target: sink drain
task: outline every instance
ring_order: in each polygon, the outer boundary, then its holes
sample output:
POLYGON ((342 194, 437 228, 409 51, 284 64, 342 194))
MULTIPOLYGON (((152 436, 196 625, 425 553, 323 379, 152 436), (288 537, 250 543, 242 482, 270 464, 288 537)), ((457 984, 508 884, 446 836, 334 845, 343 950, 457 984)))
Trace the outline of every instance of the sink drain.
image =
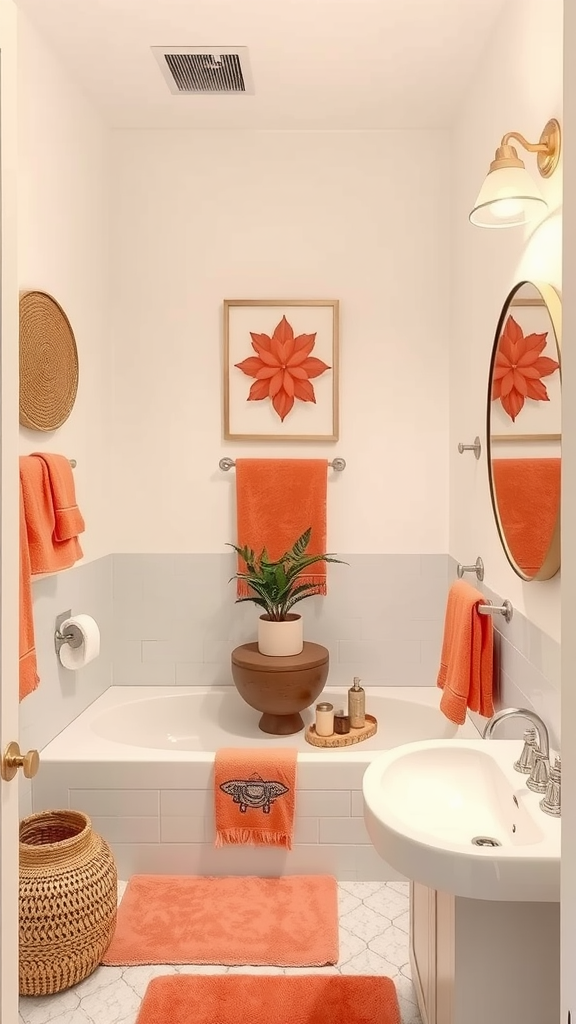
POLYGON ((498 847, 502 845, 497 839, 491 837, 483 836, 478 836, 471 839, 472 844, 481 847, 498 847))

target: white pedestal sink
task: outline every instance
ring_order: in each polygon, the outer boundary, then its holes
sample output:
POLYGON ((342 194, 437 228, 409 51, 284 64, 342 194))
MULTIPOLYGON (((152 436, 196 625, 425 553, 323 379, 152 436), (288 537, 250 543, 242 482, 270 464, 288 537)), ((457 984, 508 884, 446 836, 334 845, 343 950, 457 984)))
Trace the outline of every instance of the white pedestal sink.
POLYGON ((393 866, 411 878, 435 889, 474 899, 531 902, 558 902, 560 898, 560 820, 544 814, 539 807, 541 796, 526 789, 526 777, 512 768, 519 752, 518 740, 432 740, 396 747, 377 757, 365 771, 363 783, 365 824, 375 849, 393 866), (490 843, 495 845, 475 845, 473 840, 490 843))
POLYGON ((366 769, 363 784, 365 822, 373 845, 384 859, 411 879, 411 963, 423 1024, 550 1024, 559 1019, 560 976, 559 972, 560 820, 546 815, 539 807, 541 796, 526 789, 527 777, 512 768, 522 746, 515 740, 432 740, 400 746, 380 754, 366 769), (475 846, 474 839, 497 844, 475 846))

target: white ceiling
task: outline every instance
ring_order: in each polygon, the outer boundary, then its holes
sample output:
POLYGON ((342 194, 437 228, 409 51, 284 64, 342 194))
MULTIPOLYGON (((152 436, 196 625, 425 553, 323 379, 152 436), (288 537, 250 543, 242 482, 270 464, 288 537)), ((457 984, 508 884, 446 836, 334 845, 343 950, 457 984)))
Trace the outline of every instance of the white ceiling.
POLYGON ((16 0, 90 95, 100 104, 111 124, 121 127, 170 127, 264 129, 361 129, 447 127, 499 14, 508 0, 16 0), (248 46, 255 89, 255 95, 227 96, 171 96, 150 47, 154 45, 195 46, 248 46))

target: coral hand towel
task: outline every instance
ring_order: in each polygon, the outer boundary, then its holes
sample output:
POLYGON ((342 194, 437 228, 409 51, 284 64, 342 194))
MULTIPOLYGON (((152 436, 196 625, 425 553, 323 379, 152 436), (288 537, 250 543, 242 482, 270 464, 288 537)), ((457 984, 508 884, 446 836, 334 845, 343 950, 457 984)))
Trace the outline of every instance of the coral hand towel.
POLYGON ((20 488, 20 571, 19 594, 19 697, 20 701, 38 687, 38 680, 34 633, 33 610, 31 587, 31 569, 22 488, 20 488))
POLYGON ((253 749, 223 748, 216 752, 214 774, 216 834, 215 845, 219 847, 228 844, 274 845, 292 849, 294 823, 297 751, 291 748, 253 749))
POLYGON ((76 502, 74 479, 71 465, 68 459, 61 455, 38 452, 34 452, 33 456, 43 461, 46 466, 54 511, 54 537, 56 541, 61 542, 75 538, 86 529, 84 520, 76 502))
POLYGON ((449 720, 459 725, 465 722, 467 708, 489 718, 494 714, 493 697, 493 624, 491 616, 478 613, 478 604, 487 602, 482 593, 463 580, 459 580, 450 587, 447 604, 440 667, 437 684, 443 691, 439 707, 449 720))
MULTIPOLYGON (((281 557, 310 526, 312 532, 307 554, 324 554, 326 550, 327 459, 238 459, 236 464, 237 528, 238 546, 246 545, 258 553, 265 547, 271 560, 281 557)), ((299 581, 318 585, 318 593, 326 594, 326 563, 318 562, 311 567, 309 572, 300 574, 299 581)), ((243 580, 238 580, 237 591, 239 597, 248 596, 251 592, 243 580)), ((243 561, 238 559, 238 572, 245 572, 246 568, 243 561)))
POLYGON ((28 456, 20 458, 20 477, 26 522, 31 571, 31 575, 54 572, 71 567, 83 554, 76 534, 61 540, 57 537, 56 522, 56 512, 48 468, 44 457, 28 456))

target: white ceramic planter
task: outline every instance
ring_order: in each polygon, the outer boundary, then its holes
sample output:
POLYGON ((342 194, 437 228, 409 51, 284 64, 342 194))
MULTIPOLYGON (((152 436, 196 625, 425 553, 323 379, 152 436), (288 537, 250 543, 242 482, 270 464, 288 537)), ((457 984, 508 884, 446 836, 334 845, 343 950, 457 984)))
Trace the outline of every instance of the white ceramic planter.
POLYGON ((293 656, 301 653, 303 649, 303 627, 302 616, 294 613, 289 615, 285 621, 279 622, 270 620, 265 616, 260 616, 258 620, 258 649, 262 655, 278 657, 293 656))

